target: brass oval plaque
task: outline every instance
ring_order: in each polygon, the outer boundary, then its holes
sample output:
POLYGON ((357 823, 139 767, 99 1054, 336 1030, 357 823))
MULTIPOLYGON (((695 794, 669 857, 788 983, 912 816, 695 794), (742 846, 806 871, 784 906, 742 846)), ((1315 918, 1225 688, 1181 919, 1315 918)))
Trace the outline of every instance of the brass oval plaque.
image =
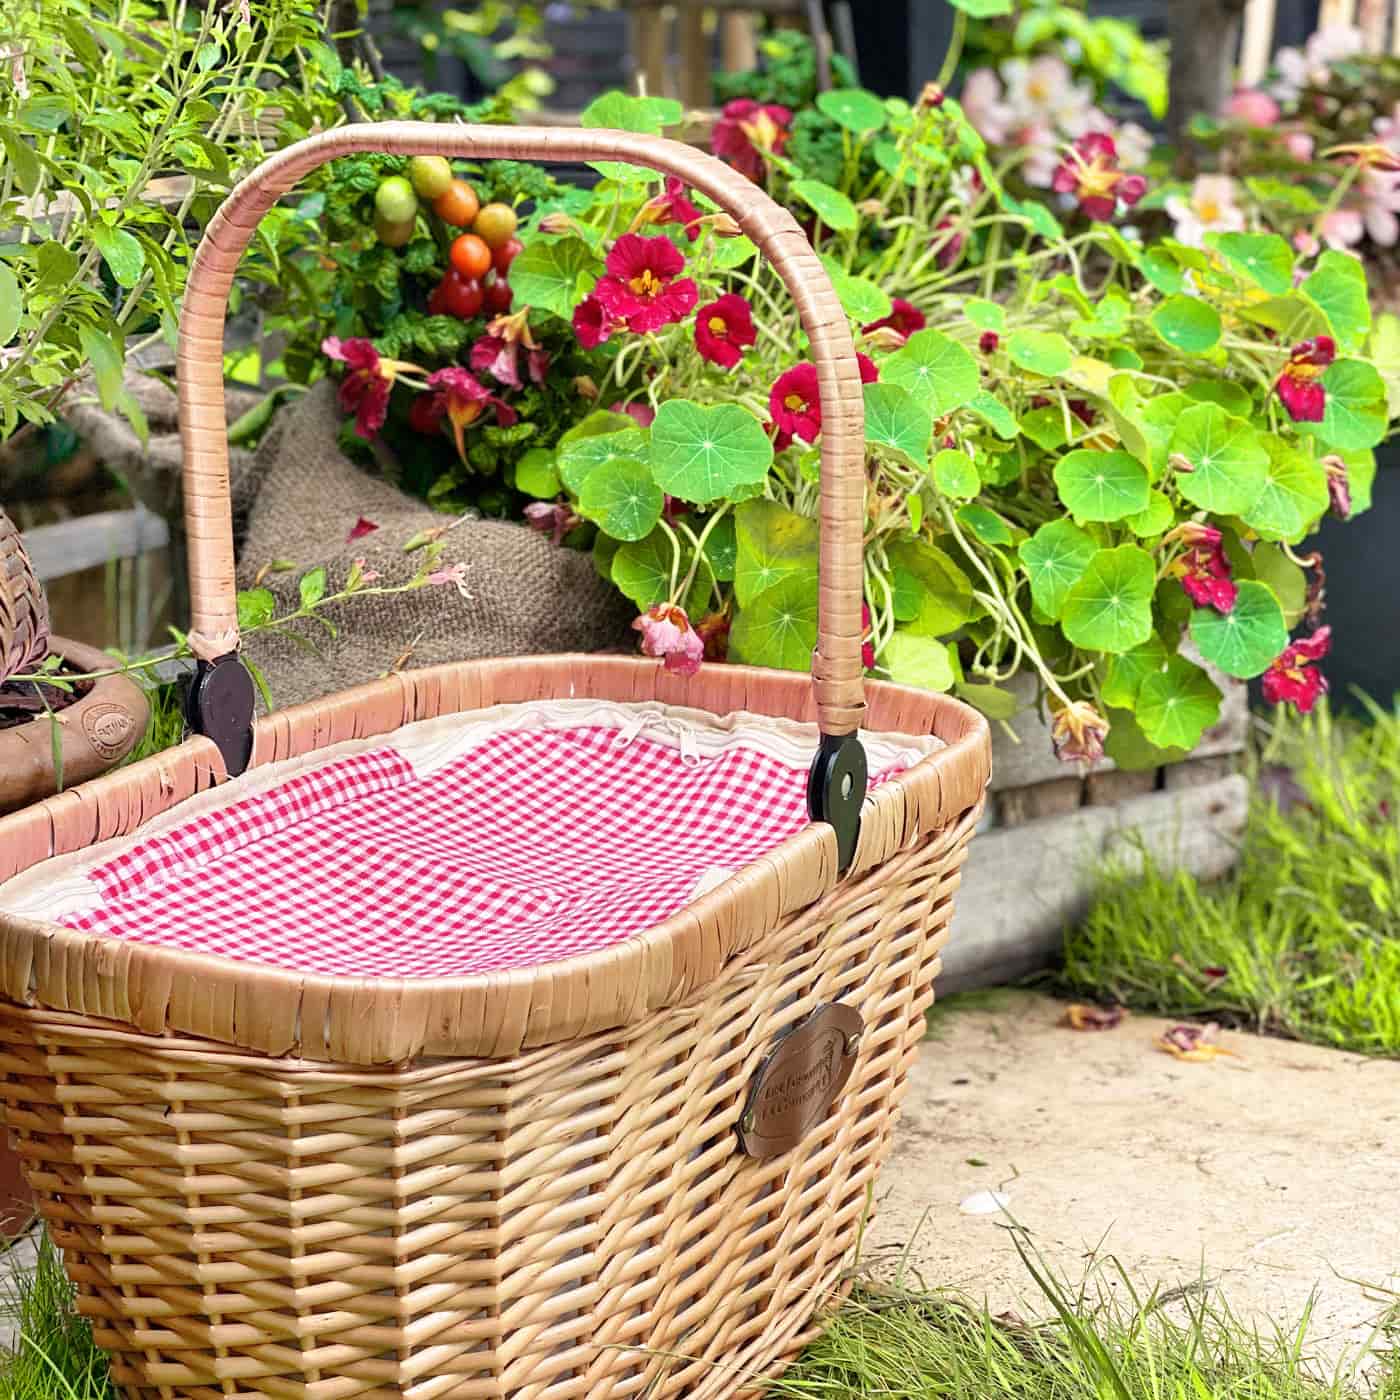
POLYGON ((825 1116, 851 1075, 864 1022, 854 1008, 834 1002, 819 1007, 782 1037, 760 1065, 754 1077, 738 1128, 742 1149, 748 1155, 760 1159, 779 1155, 795 1147, 825 1116))

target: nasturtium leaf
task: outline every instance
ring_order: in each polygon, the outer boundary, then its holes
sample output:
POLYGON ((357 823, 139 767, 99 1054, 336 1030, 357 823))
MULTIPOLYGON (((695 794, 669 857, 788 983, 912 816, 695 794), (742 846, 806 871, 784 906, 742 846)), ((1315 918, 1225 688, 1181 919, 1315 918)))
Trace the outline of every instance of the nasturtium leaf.
POLYGON ((716 579, 721 582, 732 582, 735 576, 737 560, 737 537, 734 513, 730 512, 723 516, 708 532, 704 541, 704 555, 716 579))
POLYGON ((1141 729, 1132 710, 1110 708, 1106 716, 1111 726, 1105 741, 1105 753, 1119 769, 1130 772, 1152 770, 1182 761, 1190 752, 1185 749, 1165 749, 1151 743, 1141 729))
POLYGON ((1126 346, 1113 346, 1108 352, 1108 360, 1115 368, 1120 370, 1137 371, 1143 368, 1144 362, 1142 358, 1137 352, 1126 346))
POLYGON ((1392 419, 1400 416, 1400 317, 1393 312, 1384 312, 1376 318, 1374 329, 1367 343, 1367 358, 1377 369, 1386 384, 1389 415, 1392 419))
POLYGON ((982 505, 971 504, 962 506, 956 513, 957 522, 984 544, 993 547, 1009 547, 1015 543, 1015 536, 1006 521, 992 509, 982 505))
POLYGON ((596 533, 591 552, 594 568, 599 577, 608 582, 613 580, 612 570, 615 557, 621 547, 621 542, 601 533, 596 533))
POLYGON ((990 719, 1008 721, 1014 717, 1020 708, 1020 700, 1011 692, 992 685, 977 683, 959 683, 956 687, 957 695, 990 719))
POLYGON ((1184 270, 1165 248, 1155 246, 1148 249, 1140 260, 1140 266, 1148 281, 1165 295, 1171 296, 1180 293, 1184 285, 1184 270))
POLYGON ((1346 350, 1360 346, 1371 326, 1371 316, 1364 269, 1359 259, 1336 250, 1326 250, 1319 256, 1315 270, 1302 282, 1299 290, 1303 296, 1322 311, 1339 345, 1346 350))
MULTIPOLYGON (((643 540, 618 544, 614 541, 614 551, 611 556, 611 579, 615 586, 642 611, 670 597, 673 567, 677 569, 677 577, 684 576, 689 562, 683 557, 677 566, 676 553, 671 536, 663 529, 657 528, 643 540)), ((713 574, 703 561, 689 593, 681 602, 691 617, 700 617, 713 590, 713 574)), ((594 552, 612 537, 600 534, 594 552)))
MULTIPOLYGON (((585 127, 603 127, 659 136, 665 127, 681 122, 684 110, 677 100, 660 97, 639 97, 614 90, 605 93, 585 107, 580 115, 580 124, 585 127)), ((632 163, 601 160, 589 163, 606 178, 623 184, 653 179, 654 172, 632 163)))
POLYGON ((1353 518, 1370 509, 1373 502, 1373 491, 1377 468, 1375 453, 1369 450, 1340 452, 1347 468, 1352 510, 1349 518, 1353 518))
POLYGON ((882 363, 882 382, 906 388, 934 419, 970 402, 980 390, 980 376, 976 359, 961 345, 935 329, 924 329, 913 334, 903 347, 882 363))
POLYGON ((1253 401, 1248 391, 1241 385, 1228 380, 1198 379, 1187 384, 1183 392, 1192 402, 1201 403, 1209 402, 1217 404, 1236 417, 1250 417, 1253 411, 1253 401))
POLYGON ((515 467, 515 485, 518 490, 537 499, 549 500, 558 495, 563 488, 553 452, 543 448, 531 448, 522 455, 515 467))
POLYGON ((584 240, 574 237, 534 241, 520 253, 511 265, 510 280, 517 304, 552 313, 567 320, 596 277, 601 265, 596 254, 584 240))
POLYGON ((1143 538, 1150 538, 1161 534, 1171 527, 1175 519, 1175 512, 1171 502, 1163 493, 1153 490, 1149 492, 1148 506, 1143 510, 1127 517, 1127 524, 1136 536, 1143 538))
POLYGON ((963 311, 968 320, 980 330, 991 331, 1000 334, 1005 330, 1006 318, 1005 308, 1001 303, 981 298, 969 298, 963 305, 963 311))
POLYGON ((1135 545, 1101 550, 1091 559, 1079 580, 1070 588, 1061 612, 1061 627, 1066 637, 1075 645, 1086 650, 1114 653, 1126 652, 1148 640, 1152 631, 1152 601, 1157 573, 1151 556, 1135 545))
POLYGON ((1019 425, 1021 433, 1047 452, 1055 452, 1068 441, 1067 411, 1058 404, 1048 404, 1028 410, 1021 418, 1019 425))
POLYGON ((665 496, 653 479, 649 468, 639 460, 622 457, 608 461, 589 474, 579 494, 579 509, 607 534, 624 541, 638 541, 650 534, 660 520, 665 496))
POLYGON ((1058 620, 1068 591, 1079 579, 1098 551, 1098 546, 1091 536, 1067 520, 1055 520, 1041 526, 1034 535, 1019 545, 1018 553, 1028 575, 1035 604, 1050 621, 1058 620))
POLYGON ((1273 590, 1283 609, 1285 624, 1290 630, 1299 622, 1306 607, 1308 590, 1308 575, 1287 554, 1278 544, 1259 542, 1250 555, 1255 577, 1273 590))
POLYGON ((6 264, 0 262, 0 347, 6 345, 13 337, 18 329, 23 309, 19 285, 14 273, 6 264))
POLYGON ((1286 646, 1288 638, 1281 605, 1277 597, 1267 585, 1256 580, 1244 580, 1239 583, 1236 601, 1229 614, 1222 614, 1211 608, 1197 608, 1192 613, 1189 626, 1190 635, 1202 657, 1228 675, 1246 680, 1261 674, 1286 646))
POLYGON ((647 450, 646 434, 624 415, 614 414, 603 415, 594 413, 561 438, 558 447, 557 466, 564 485, 576 495, 580 493, 589 474, 608 461, 618 458, 644 458, 647 450), (606 431, 606 420, 625 420, 627 426, 606 431), (591 427, 605 430, 585 432, 581 430, 591 427))
POLYGON ((1175 656, 1168 661, 1165 668, 1147 676, 1142 681, 1134 711, 1144 735, 1158 747, 1192 749, 1200 742, 1203 732, 1218 721, 1222 697, 1220 691, 1203 670, 1181 656, 1175 656))
POLYGON ((799 179, 791 183, 789 191, 815 212, 820 220, 830 228, 842 232, 853 232, 859 225, 859 214, 850 199, 840 191, 824 182, 813 179, 799 179))
POLYGON ((145 267, 145 255, 140 243, 131 233, 99 222, 92 225, 91 236, 113 277, 121 287, 129 288, 135 285, 145 267))
POLYGON ((1014 0, 949 0, 950 7, 963 11, 971 17, 981 19, 1010 15, 1015 12, 1014 0))
POLYGON ((1216 403, 1193 404, 1179 415, 1170 443, 1170 455, 1183 457, 1193 469, 1175 473, 1175 484, 1188 502, 1217 514, 1233 514, 1248 510, 1264 489, 1269 458, 1261 439, 1248 422, 1230 415, 1216 403))
POLYGON ((252 589, 239 591, 236 595, 236 607, 237 623, 240 630, 246 631, 264 625, 274 617, 276 610, 276 600, 271 591, 263 587, 257 587, 252 589))
POLYGON ((1116 339, 1125 333, 1131 310, 1131 302, 1121 290, 1111 288, 1093 307, 1091 315, 1083 316, 1072 323, 1070 329, 1072 334, 1093 339, 1116 339))
POLYGON ((895 384, 872 383, 864 386, 865 432, 867 442, 888 451, 899 460, 921 471, 926 468, 933 422, 929 415, 906 390, 895 384))
POLYGON ((1131 709, 1135 704, 1144 679, 1153 674, 1161 671, 1168 661, 1168 654, 1165 644, 1154 633, 1145 643, 1127 652, 1109 658, 1101 687, 1101 696, 1106 706, 1131 709))
POLYGON ((1326 471, 1322 464, 1277 438, 1267 438, 1268 458, 1264 488, 1249 508, 1239 513, 1242 521, 1266 539, 1299 542, 1328 508, 1329 498, 1326 471))
POLYGON ((1207 236, 1207 243, 1214 247, 1233 270, 1271 295, 1285 295, 1291 290, 1294 259, 1293 253, 1286 241, 1276 234, 1255 234, 1229 232, 1207 236))
POLYGON ((1151 476, 1154 481, 1160 479, 1166 468, 1172 439, 1179 416, 1193 404, 1183 393, 1171 392, 1149 400, 1137 411, 1136 420, 1149 445, 1151 476))
POLYGON ((871 149, 877 164, 890 176, 898 179, 905 185, 917 186, 920 182, 919 165, 912 153, 906 150, 902 152, 898 142, 886 138, 874 141, 871 149))
POLYGON ((949 656, 949 644, 931 637, 896 628, 885 644, 878 659, 896 683, 938 692, 945 692, 952 688, 956 678, 949 656))
POLYGON ((990 426, 998 437, 1008 442, 1016 437, 1018 431, 1016 422, 1008 409, 988 390, 980 390, 965 406, 967 411, 979 417, 990 426))
POLYGON ((718 270, 732 270, 747 264, 757 257, 757 246, 744 235, 715 238, 712 254, 712 266, 718 270))
POLYGON ((789 576, 796 574, 812 579, 817 576, 819 527, 816 520, 796 513, 774 501, 760 498, 743 502, 735 509, 736 555, 734 578, 736 596, 741 606, 746 606, 758 596, 789 576))
POLYGON ((1080 449, 1066 454, 1055 466, 1053 475, 1060 499, 1077 520, 1106 522, 1118 520, 1147 508, 1149 501, 1149 481, 1147 472, 1143 465, 1126 452, 1080 449))
POLYGON ((887 551, 892 573, 895 618, 915 633, 937 636, 953 632, 969 620, 973 612, 972 586, 966 574, 944 551, 921 540, 898 540, 889 545, 887 551))
POLYGON ((1074 360, 1074 350, 1069 341, 1057 332, 1029 330, 1023 329, 1015 332, 1006 339, 1005 347, 1012 362, 1021 368, 1046 377, 1054 377, 1069 370, 1074 360))
POLYGON ((84 357, 91 368, 103 407, 110 411, 121 394, 123 385, 124 342, 120 334, 110 334, 94 326, 80 324, 78 330, 79 343, 84 357))
POLYGON ((1300 429, 1330 447, 1343 451, 1352 451, 1375 447, 1385 436, 1389 425, 1385 383, 1374 366, 1362 359, 1338 359, 1325 370, 1320 381, 1326 394, 1324 417, 1320 423, 1299 424, 1300 429))
POLYGON ((858 135, 876 131, 885 125, 887 115, 884 104, 876 95, 861 89, 836 89, 817 94, 816 106, 822 113, 840 126, 858 135))
POLYGON ((729 654, 732 659, 746 664, 804 671, 810 667, 817 638, 818 591, 815 576, 796 574, 784 579, 739 608, 729 635, 729 654))
POLYGON ((1188 354, 1201 354, 1213 348, 1219 341, 1222 330, 1221 318, 1214 307, 1198 298, 1183 294, 1168 297, 1148 319, 1160 337, 1170 345, 1188 354))
POLYGON ((748 410, 730 402, 706 406, 685 399, 670 399, 662 404, 651 427, 651 459, 655 480, 664 492, 686 501, 703 505, 731 495, 738 487, 763 483, 773 458, 772 444, 759 421, 748 410))
POLYGON ((1056 241, 1064 236, 1063 226, 1046 205, 1035 199, 1018 200, 1002 190, 1001 197, 1002 208, 1010 215, 1024 220, 1030 228, 1048 242, 1056 241))
POLYGON ((934 483, 942 494, 966 501, 977 495, 982 486, 974 461, 963 451, 945 449, 938 452, 933 461, 932 472, 934 483))

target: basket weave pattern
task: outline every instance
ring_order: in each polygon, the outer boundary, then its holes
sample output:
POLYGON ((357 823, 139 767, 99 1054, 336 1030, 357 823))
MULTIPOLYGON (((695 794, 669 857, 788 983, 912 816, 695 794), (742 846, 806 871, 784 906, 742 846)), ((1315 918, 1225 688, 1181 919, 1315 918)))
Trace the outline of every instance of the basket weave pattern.
POLYGON ((0 684, 12 675, 26 673, 44 661, 49 648, 49 617, 46 597, 35 574, 18 529, 4 510, 0 508, 0 684))

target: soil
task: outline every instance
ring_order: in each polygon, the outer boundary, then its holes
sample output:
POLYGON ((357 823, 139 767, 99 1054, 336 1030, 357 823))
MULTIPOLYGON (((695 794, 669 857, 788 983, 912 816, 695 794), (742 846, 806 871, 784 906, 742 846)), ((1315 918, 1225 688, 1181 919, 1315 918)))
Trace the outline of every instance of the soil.
MULTIPOLYGON (((0 731, 28 722, 50 711, 58 713, 81 700, 92 688, 94 681, 83 681, 64 687, 41 682, 11 682, 0 685, 0 731)), ((56 673, 59 678, 74 672, 61 670, 56 673)))
POLYGON ((1295 1325, 1313 1297, 1312 1349, 1330 1360, 1365 1341, 1376 1321, 1400 1299, 1400 1215, 1394 1210, 1396 1161, 1400 1159, 1400 1063, 1238 1032, 1222 1031, 1218 1042, 1238 1055, 1188 1063, 1156 1049, 1153 1042, 1174 1022, 1130 1015, 1116 1030, 1075 1032, 1059 1025, 1064 1005, 1040 994, 1005 991, 986 1008, 937 1012, 912 1077, 892 1155, 876 1187, 878 1210, 865 1242, 865 1258, 883 1272, 905 1263, 927 1286, 950 1286, 1030 1318, 1050 1310, 1016 1254, 1006 1214, 966 1215, 961 1207, 979 1192, 1004 1191, 1009 1213, 1062 1276, 1077 1284, 1093 1257, 1114 1256, 1141 1291, 1213 1281, 1237 1313, 1262 1325, 1295 1325))

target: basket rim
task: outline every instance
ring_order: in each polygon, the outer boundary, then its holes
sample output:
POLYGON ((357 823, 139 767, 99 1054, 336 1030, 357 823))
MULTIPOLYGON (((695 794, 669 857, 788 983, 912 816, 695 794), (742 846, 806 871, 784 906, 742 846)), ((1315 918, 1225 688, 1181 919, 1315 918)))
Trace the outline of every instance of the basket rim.
MULTIPOLYGON (((983 716, 948 696, 872 681, 870 728, 901 732, 878 718, 920 716, 945 746, 882 783, 867 800, 856 858, 847 876, 838 877, 835 833, 827 823, 813 822, 661 922, 610 947, 505 972, 424 978, 308 974, 218 955, 140 944, 0 911, 0 994, 13 1004, 92 1016, 149 1034, 192 1036, 270 1055, 353 1064, 395 1064, 423 1055, 504 1057, 532 1047, 624 1026, 693 995, 726 966, 788 920, 809 917, 881 874, 883 865, 923 838, 950 832, 952 846, 966 841, 990 776, 990 733, 983 716)), ((768 700, 742 708, 812 720, 809 676, 747 667, 704 668, 695 678, 676 678, 649 659, 569 656, 461 663, 393 676, 259 719, 251 773, 278 760, 391 731, 422 717, 484 708, 481 689, 509 675, 528 692, 519 698, 541 698, 540 683, 592 698, 603 688, 620 692, 604 698, 684 704, 720 713, 705 697, 740 686, 768 700), (579 686, 570 669, 586 669, 605 685, 579 686), (475 694, 451 694, 453 681, 478 682, 475 694)), ((14 846, 14 858, 0 860, 0 881, 55 857, 134 831, 184 799, 228 780, 213 742, 196 738, 0 820, 0 852, 14 846)))

